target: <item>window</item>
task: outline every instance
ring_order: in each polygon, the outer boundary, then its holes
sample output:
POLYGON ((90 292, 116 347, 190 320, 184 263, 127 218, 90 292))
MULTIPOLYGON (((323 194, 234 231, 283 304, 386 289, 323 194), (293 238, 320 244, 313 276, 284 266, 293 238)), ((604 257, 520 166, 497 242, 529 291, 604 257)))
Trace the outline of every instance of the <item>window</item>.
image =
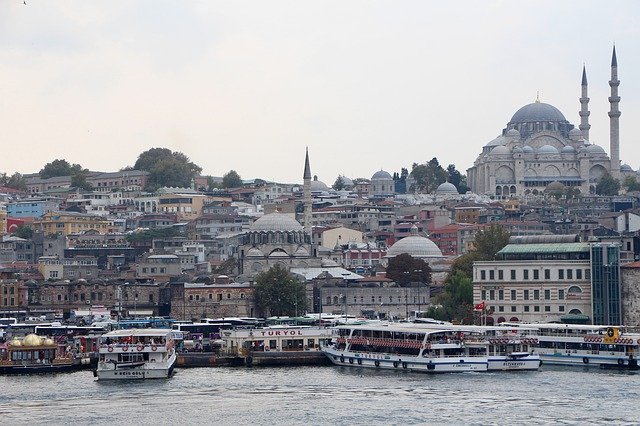
POLYGON ((573 269, 567 269, 566 273, 567 275, 567 279, 573 279, 573 269))
POLYGON ((481 280, 486 280, 486 272, 487 271, 483 270, 481 272, 481 280))
POLYGON ((558 272, 558 278, 559 280, 563 280, 564 278, 564 269, 559 269, 558 272))
POLYGON ((539 280, 539 270, 535 269, 533 271, 533 279, 535 280, 539 280))
POLYGON ((490 290, 489 293, 489 299, 491 300, 495 300, 495 290, 490 290))
POLYGON ((584 276, 586 280, 590 280, 591 278, 591 274, 589 269, 585 269, 584 272, 584 276))
POLYGON ((545 306, 544 309, 545 312, 551 312, 551 307, 549 306, 545 306))
POLYGON ((545 289, 547 290, 544 290, 544 296, 545 300, 550 300, 551 298, 550 292, 551 293, 549 289, 545 289))
POLYGON ((524 280, 528 280, 529 278, 529 270, 526 270, 526 268, 523 272, 523 278, 524 280))
POLYGON ((516 306, 511 306, 511 310, 512 314, 513 312, 517 312, 516 306))
POLYGON ((565 296, 565 293, 564 289, 559 289, 558 292, 558 299, 560 300, 564 300, 565 296))
POLYGON ((516 280, 516 270, 512 269, 510 272, 511 278, 511 280, 516 280))
POLYGON ((504 290, 499 290, 498 293, 498 300, 504 300, 504 290))
POLYGON ((527 305, 525 305, 524 308, 524 312, 528 312, 530 311, 530 307, 527 305))
POLYGON ((525 300, 529 300, 529 290, 525 290, 523 291, 524 295, 523 299, 525 300))
POLYGON ((517 295, 516 294, 516 290, 512 290, 510 291, 511 293, 511 300, 516 300, 517 295))
POLYGON ((560 305, 559 308, 559 312, 563 312, 565 311, 565 307, 562 305, 560 305))
POLYGON ((540 296, 540 290, 536 289, 535 291, 534 289, 534 300, 539 300, 540 296))
POLYGON ((582 270, 580 269, 576 269, 576 278, 577 280, 581 280, 582 278, 582 270))
POLYGON ((504 306, 498 306, 498 312, 504 312, 504 306))
POLYGON ((489 273, 489 279, 491 280, 495 280, 495 272, 494 270, 490 270, 489 273))
POLYGON ((540 312, 540 306, 536 305, 534 307, 534 312, 540 312))
POLYGON ((195 300, 198 301, 200 300, 200 295, 198 294, 195 295, 195 300))
POLYGON ((504 280, 504 276, 503 272, 504 272, 503 270, 499 270, 498 273, 498 279, 500 280, 504 280))
POLYGON ((544 272, 544 276, 545 280, 549 280, 550 278, 550 271, 549 269, 545 269, 544 272))

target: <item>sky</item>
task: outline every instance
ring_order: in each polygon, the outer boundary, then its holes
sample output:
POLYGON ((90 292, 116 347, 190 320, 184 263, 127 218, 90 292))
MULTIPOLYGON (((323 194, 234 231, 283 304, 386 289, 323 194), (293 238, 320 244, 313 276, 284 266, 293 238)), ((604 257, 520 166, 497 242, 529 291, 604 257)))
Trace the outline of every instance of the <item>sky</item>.
POLYGON ((437 157, 444 166, 452 163, 465 172, 487 142, 498 136, 517 109, 537 99, 555 106, 577 127, 582 67, 585 63, 589 82, 591 141, 609 150, 608 95, 612 45, 616 45, 621 98, 620 145, 622 162, 640 168, 640 136, 632 130, 640 115, 640 1, 543 1, 410 1, 406 0, 318 1, 200 1, 126 0, 98 1, 0 0, 0 136, 5 152, 0 157, 0 172, 34 173, 57 157, 96 171, 115 171, 134 164, 139 154, 156 146, 184 153, 208 175, 221 176, 233 168, 244 179, 255 178, 301 184, 306 147, 309 151, 312 174, 331 186, 338 175, 369 178, 380 168, 391 173, 437 157))

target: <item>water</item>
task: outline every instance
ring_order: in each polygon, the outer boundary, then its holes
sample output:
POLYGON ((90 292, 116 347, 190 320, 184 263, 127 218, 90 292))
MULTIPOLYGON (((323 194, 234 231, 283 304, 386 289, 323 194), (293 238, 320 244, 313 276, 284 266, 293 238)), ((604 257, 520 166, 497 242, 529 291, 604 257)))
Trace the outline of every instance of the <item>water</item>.
POLYGON ((0 424, 60 424, 73 422, 77 424, 161 424, 279 425, 304 424, 339 425, 370 424, 462 424, 466 425, 509 424, 637 424, 640 417, 640 375, 630 372, 556 368, 545 366, 538 372, 488 373, 466 373, 431 375, 405 372, 379 371, 330 366, 326 367, 259 368, 206 368, 178 370, 173 378, 165 380, 114 382, 96 382, 90 371, 46 376, 0 376, 0 424))

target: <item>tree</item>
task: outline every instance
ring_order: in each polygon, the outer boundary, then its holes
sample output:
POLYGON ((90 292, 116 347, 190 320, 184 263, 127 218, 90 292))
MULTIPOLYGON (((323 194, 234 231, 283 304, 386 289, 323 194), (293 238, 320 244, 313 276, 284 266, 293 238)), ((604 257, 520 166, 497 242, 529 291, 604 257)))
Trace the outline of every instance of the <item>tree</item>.
POLYGON ((93 189, 92 185, 87 181, 87 176, 88 170, 83 170, 72 175, 71 182, 71 186, 89 191, 93 189))
POLYGON ((473 284, 471 278, 461 271, 456 271, 447 281, 443 289, 443 293, 435 297, 435 302, 441 308, 434 312, 427 311, 428 315, 434 314, 438 316, 437 319, 470 324, 473 320, 473 284))
POLYGON ((626 176, 623 181, 622 185, 626 190, 628 192, 636 191, 640 191, 640 182, 638 182, 636 178, 632 176, 626 176))
POLYGON ((428 263, 421 259, 412 257, 408 254, 404 253, 390 259, 386 271, 386 276, 396 282, 400 287, 407 287, 411 285, 411 283, 422 283, 427 284, 431 283, 431 269, 428 264, 428 263))
POLYGON ((240 176, 235 170, 231 170, 223 175, 222 182, 222 188, 237 188, 242 187, 243 184, 240 176))
POLYGON ((27 225, 23 224, 17 227, 15 232, 11 235, 13 235, 19 238, 27 239, 31 239, 33 236, 33 232, 32 228, 27 225))
POLYGON ((163 186, 176 187, 190 187, 193 179, 201 172, 201 168, 189 160, 187 156, 180 152, 173 152, 166 148, 152 148, 140 154, 133 169, 147 171, 150 173, 145 190, 150 191, 154 191, 163 186))
POLYGON ((333 189, 337 191, 344 189, 344 182, 342 178, 342 176, 338 176, 332 186, 333 189))
POLYGON ((428 163, 419 165, 415 162, 412 166, 411 176, 416 180, 416 188, 417 190, 430 193, 435 191, 440 184, 446 181, 448 174, 440 165, 437 158, 433 157, 428 163))
POLYGON ((47 164, 40 170, 39 174, 42 179, 47 179, 52 177, 65 176, 71 176, 83 170, 82 166, 78 164, 71 164, 63 159, 57 159, 47 164))
POLYGON ((9 176, 5 173, 0 174, 0 185, 3 186, 19 190, 26 190, 26 180, 20 173, 16 172, 13 175, 9 176))
POLYGON ((447 168, 448 177, 448 181, 454 185, 458 190, 459 194, 464 194, 470 190, 470 189, 467 185, 466 175, 461 174, 456 168, 454 164, 450 164, 447 168))
POLYGON ((221 183, 220 185, 218 182, 216 182, 213 176, 208 175, 206 178, 207 178, 207 186, 209 191, 220 188, 221 183))
POLYGON ((276 264, 268 270, 259 274, 256 278, 254 293, 255 302, 258 309, 263 315, 280 316, 291 316, 300 314, 306 312, 306 296, 305 285, 283 268, 276 264))
POLYGON ((448 282, 453 275, 457 272, 461 272, 466 276, 471 279, 473 270, 473 263, 476 261, 484 261, 493 260, 498 252, 508 244, 510 233, 497 225, 492 225, 491 227, 478 231, 475 236, 474 244, 474 248, 467 253, 457 258, 454 262, 450 273, 446 281, 448 282))
POLYGON ((605 173, 601 176, 596 185, 596 194, 609 196, 618 195, 620 188, 620 181, 616 179, 606 170, 605 173))

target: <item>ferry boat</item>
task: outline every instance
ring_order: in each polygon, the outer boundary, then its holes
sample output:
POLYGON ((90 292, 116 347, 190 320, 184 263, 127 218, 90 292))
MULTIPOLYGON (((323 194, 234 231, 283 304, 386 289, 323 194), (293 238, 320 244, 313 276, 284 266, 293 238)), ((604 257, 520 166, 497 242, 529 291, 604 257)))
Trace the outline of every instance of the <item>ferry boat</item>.
POLYGON ((323 349, 324 353, 334 364, 347 366, 405 370, 433 373, 450 372, 487 371, 537 370, 540 365, 540 358, 529 350, 534 340, 523 338, 520 333, 507 332, 491 327, 459 326, 448 325, 376 322, 368 324, 339 326, 334 328, 336 336, 331 345, 323 349))
POLYGON ((640 352, 640 333, 628 331, 622 326, 567 324, 550 323, 528 324, 502 323, 509 327, 522 327, 530 331, 528 337, 537 339, 534 350, 545 364, 568 366, 595 366, 603 368, 625 368, 633 370, 639 370, 638 359, 640 352))
POLYGON ((281 365, 326 363, 326 358, 320 349, 330 343, 332 336, 332 329, 324 327, 285 325, 274 325, 265 327, 249 329, 230 329, 221 331, 221 338, 228 353, 233 353, 244 358, 246 365, 281 365))
POLYGON ((6 343, 0 344, 0 374, 31 374, 52 373, 72 371, 79 368, 79 364, 75 362, 70 352, 66 352, 66 345, 59 345, 52 339, 39 336, 35 334, 29 334, 22 339, 15 338, 6 343))
POLYGON ((111 331, 101 336, 100 341, 98 365, 93 375, 100 380, 139 379, 165 378, 171 377, 176 363, 175 341, 177 337, 170 329, 125 329, 111 331))

